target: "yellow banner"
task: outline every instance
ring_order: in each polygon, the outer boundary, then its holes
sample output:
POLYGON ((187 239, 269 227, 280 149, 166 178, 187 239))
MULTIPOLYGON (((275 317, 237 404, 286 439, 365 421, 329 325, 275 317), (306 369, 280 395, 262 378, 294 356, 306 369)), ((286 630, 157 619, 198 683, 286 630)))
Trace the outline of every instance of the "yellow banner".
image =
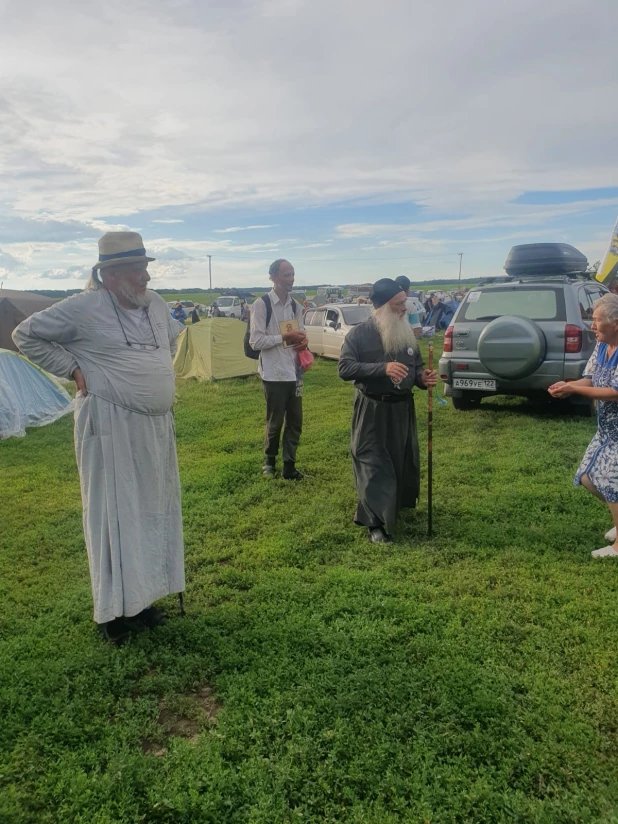
POLYGON ((599 282, 604 283, 607 287, 617 277, 618 273, 618 220, 613 231, 609 246, 597 273, 595 277, 599 282))

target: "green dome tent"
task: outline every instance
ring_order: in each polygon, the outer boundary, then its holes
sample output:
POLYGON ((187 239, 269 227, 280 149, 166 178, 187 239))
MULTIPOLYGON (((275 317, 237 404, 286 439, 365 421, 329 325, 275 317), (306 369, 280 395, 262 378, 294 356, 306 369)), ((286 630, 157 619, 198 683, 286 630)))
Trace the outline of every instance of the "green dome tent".
POLYGON ((174 367, 177 377, 211 381, 250 375, 257 373, 258 361, 247 358, 244 353, 244 337, 247 326, 243 321, 225 318, 202 319, 199 323, 188 326, 181 333, 178 340, 178 348, 174 361, 174 367))

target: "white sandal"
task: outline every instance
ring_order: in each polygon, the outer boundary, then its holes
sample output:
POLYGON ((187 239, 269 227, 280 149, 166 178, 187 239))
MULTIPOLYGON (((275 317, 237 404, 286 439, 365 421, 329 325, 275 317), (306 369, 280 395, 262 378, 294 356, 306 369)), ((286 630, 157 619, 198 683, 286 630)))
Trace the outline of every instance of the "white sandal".
POLYGON ((614 527, 608 531, 604 536, 606 540, 613 542, 615 541, 617 536, 617 532, 616 527, 614 527))
POLYGON ((592 557, 596 558, 609 557, 618 557, 618 551, 611 546, 607 546, 597 550, 591 552, 592 557))

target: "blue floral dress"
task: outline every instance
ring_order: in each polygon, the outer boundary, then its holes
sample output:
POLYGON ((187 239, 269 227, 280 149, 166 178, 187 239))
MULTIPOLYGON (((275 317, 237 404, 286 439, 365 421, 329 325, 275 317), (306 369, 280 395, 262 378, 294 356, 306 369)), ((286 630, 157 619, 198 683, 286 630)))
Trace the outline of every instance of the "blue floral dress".
MULTIPOLYGON (((577 471, 574 482, 577 487, 581 484, 581 475, 587 475, 595 487, 603 496, 607 502, 618 503, 618 401, 597 401, 598 428, 584 455, 583 459, 577 471)), ((609 359, 606 343, 598 343, 584 370, 583 378, 591 378, 594 387, 612 388, 618 392, 618 348, 609 359)))

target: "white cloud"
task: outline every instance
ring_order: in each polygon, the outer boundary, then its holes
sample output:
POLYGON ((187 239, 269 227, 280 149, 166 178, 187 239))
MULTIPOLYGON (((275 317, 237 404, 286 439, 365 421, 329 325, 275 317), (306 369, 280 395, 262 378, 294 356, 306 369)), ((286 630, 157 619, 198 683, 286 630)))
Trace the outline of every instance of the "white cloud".
POLYGON ((585 5, 579 0, 525 0, 513 5, 484 0, 422 4, 388 0, 378 5, 367 0, 268 2, 238 0, 213 6, 192 0, 127 4, 116 1, 76 8, 67 0, 49 4, 35 0, 25 6, 11 5, 3 15, 0 50, 3 91, 0 150, 7 202, 27 217, 45 212, 61 219, 92 220, 103 215, 136 214, 142 210, 192 204, 211 209, 223 206, 319 205, 353 199, 374 202, 412 198, 435 210, 506 201, 527 189, 596 187, 618 182, 612 101, 616 90, 613 32, 618 13, 614 0, 585 5), (115 43, 111 61, 108 43, 115 43))
POLYGON ((6 277, 13 273, 17 273, 23 266, 23 262, 14 256, 0 249, 0 275, 6 277))
POLYGON ((160 261, 175 261, 185 259, 191 259, 191 256, 186 252, 180 249, 170 245, 154 242, 148 244, 147 252, 160 261))
POLYGON ((91 271, 91 267, 83 266, 72 266, 67 268, 56 268, 43 271, 38 277, 42 279, 63 280, 84 280, 90 277, 91 271))
POLYGON ((267 225, 253 225, 241 227, 232 227, 221 229, 214 230, 215 233, 225 234, 226 233, 233 233, 241 231, 256 230, 262 230, 271 228, 275 228, 277 224, 271 224, 267 225))
POLYGON ((331 245, 333 241, 330 240, 325 242, 319 242, 301 245, 295 246, 294 249, 307 249, 325 247, 331 245))
MULTIPOLYGON (((183 224, 181 218, 148 219, 147 214, 177 214, 208 215, 218 230, 187 229, 186 240, 146 238, 147 245, 161 243, 159 277, 187 276, 203 278, 204 254, 229 255, 216 268, 230 277, 259 278, 259 262, 289 251, 292 238, 238 245, 205 237, 272 229, 283 211, 293 220, 297 209, 337 205, 342 209, 334 248, 369 242, 380 249, 425 254, 429 234, 447 245, 453 234, 467 243, 466 232, 496 230, 506 239, 517 229, 559 226, 594 208, 616 209, 614 200, 536 208, 512 203, 524 191, 589 189, 618 185, 614 101, 618 90, 614 38, 618 9, 615 0, 556 0, 497 3, 486 0, 445 0, 440 4, 359 0, 231 0, 226 4, 187 0, 92 4, 32 0, 28 4, 4 3, 0 33, 0 169, 0 244, 15 261, 1 271, 36 277, 96 260, 96 240, 102 232, 138 224, 183 224), (424 208, 424 222, 389 216, 387 221, 353 222, 344 208, 350 204, 402 204, 401 215, 410 200, 424 208), (247 256, 246 268, 233 268, 232 255, 247 256)), ((318 249, 333 229, 322 225, 319 233, 298 224, 284 231, 304 238, 300 249, 318 249)), ((351 262, 349 268, 366 278, 376 271, 351 262)), ((579 236, 592 247, 599 226, 579 236)), ((326 274, 308 261, 305 269, 323 280, 326 274)))
POLYGON ((461 217, 404 224, 378 224, 362 223, 342 224, 336 227, 337 235, 342 238, 376 237, 386 234, 399 234, 413 231, 420 232, 445 232, 486 229, 508 226, 533 226, 554 221, 562 217, 578 215, 604 207, 618 207, 618 198, 589 200, 546 206, 538 206, 511 204, 504 204, 500 213, 493 213, 488 209, 472 217, 461 217))

